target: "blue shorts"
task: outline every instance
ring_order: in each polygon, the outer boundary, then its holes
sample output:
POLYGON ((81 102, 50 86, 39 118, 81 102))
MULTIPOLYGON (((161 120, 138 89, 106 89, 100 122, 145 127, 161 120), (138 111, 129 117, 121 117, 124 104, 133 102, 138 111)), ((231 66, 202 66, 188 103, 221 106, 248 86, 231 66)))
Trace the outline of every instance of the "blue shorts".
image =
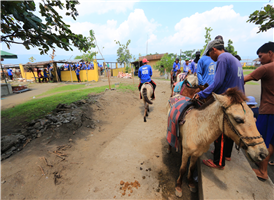
POLYGON ((259 132, 262 136, 266 145, 267 148, 269 148, 269 144, 272 144, 274 147, 274 114, 259 114, 256 124, 259 132))

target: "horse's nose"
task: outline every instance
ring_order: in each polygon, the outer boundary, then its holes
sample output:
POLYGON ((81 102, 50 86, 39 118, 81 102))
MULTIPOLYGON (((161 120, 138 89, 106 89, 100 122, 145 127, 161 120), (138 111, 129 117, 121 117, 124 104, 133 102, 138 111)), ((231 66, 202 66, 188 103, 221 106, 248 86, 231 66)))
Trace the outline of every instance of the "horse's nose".
POLYGON ((264 160, 267 156, 268 155, 264 153, 260 153, 259 156, 261 160, 264 160))

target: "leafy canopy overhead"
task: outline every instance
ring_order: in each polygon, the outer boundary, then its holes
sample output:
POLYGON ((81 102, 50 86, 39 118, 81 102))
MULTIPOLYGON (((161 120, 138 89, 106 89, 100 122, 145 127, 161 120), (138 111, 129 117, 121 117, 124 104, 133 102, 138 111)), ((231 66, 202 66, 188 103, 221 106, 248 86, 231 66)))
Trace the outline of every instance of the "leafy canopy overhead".
POLYGON ((260 10, 257 10, 250 14, 249 19, 246 21, 250 23, 254 23, 257 25, 259 25, 259 31, 256 33, 265 32, 270 29, 274 27, 274 7, 269 4, 260 10))
POLYGON ((26 1, 1 1, 1 42, 4 42, 9 49, 11 44, 23 44, 27 50, 31 47, 39 47, 40 54, 45 54, 52 48, 58 47, 66 50, 67 51, 72 50, 71 45, 75 46, 80 50, 86 52, 90 47, 94 45, 90 39, 80 34, 73 33, 70 29, 70 25, 66 24, 62 19, 63 17, 54 9, 58 8, 62 10, 66 9, 66 15, 72 17, 75 21, 78 13, 75 7, 79 3, 78 0, 70 1, 68 0, 63 3, 59 0, 42 0, 42 2, 26 1), (37 16, 33 12, 38 9, 44 21, 37 16), (37 8, 38 4, 39 8, 37 8))
POLYGON ((132 59, 132 54, 130 54, 130 52, 128 48, 129 44, 130 44, 131 40, 128 40, 126 44, 125 45, 120 43, 119 41, 114 40, 119 46, 118 51, 117 49, 117 53, 118 59, 117 57, 117 62, 121 64, 124 63, 129 64, 131 59, 132 59))

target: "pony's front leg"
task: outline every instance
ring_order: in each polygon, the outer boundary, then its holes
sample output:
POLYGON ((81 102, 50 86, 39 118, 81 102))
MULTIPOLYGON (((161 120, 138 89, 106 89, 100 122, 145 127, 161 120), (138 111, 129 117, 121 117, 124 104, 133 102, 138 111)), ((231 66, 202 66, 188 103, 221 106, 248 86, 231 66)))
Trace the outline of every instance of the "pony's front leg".
POLYGON ((193 173, 195 169, 197 160, 199 158, 196 156, 191 156, 190 161, 189 169, 187 179, 188 177, 188 184, 190 191, 195 193, 196 191, 197 193, 197 189, 193 178, 193 173))
POLYGON ((188 155, 186 151, 184 151, 182 157, 182 161, 181 166, 179 172, 179 177, 178 177, 176 186, 175 191, 175 195, 178 197, 182 197, 182 187, 181 189, 183 175, 185 174, 187 167, 187 163, 189 155, 188 155))

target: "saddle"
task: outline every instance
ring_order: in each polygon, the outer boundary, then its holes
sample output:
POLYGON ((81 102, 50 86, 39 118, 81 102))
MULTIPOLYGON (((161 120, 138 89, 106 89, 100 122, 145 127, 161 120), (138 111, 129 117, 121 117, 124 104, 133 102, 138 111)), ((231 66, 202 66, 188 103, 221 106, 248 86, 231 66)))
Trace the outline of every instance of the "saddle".
POLYGON ((167 134, 166 138, 168 143, 172 146, 176 148, 178 147, 178 139, 180 135, 179 129, 179 125, 181 125, 185 123, 185 117, 190 111, 194 106, 194 104, 189 97, 187 97, 181 96, 179 100, 171 107, 168 117, 168 121, 167 134))

